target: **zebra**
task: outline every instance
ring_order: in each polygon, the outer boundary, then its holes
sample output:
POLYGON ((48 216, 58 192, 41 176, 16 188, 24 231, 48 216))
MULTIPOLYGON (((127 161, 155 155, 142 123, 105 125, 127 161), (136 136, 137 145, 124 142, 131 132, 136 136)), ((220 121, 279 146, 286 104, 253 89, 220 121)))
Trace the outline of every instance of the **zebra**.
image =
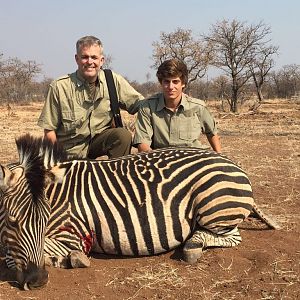
POLYGON ((48 280, 47 266, 66 268, 90 267, 90 260, 88 256, 91 252, 127 256, 143 256, 159 254, 183 245, 183 260, 189 263, 196 263, 201 256, 204 249, 211 247, 236 247, 242 240, 237 226, 253 211, 261 219, 272 228, 279 229, 277 223, 259 210, 254 201, 251 184, 245 172, 228 158, 215 152, 196 148, 165 148, 146 153, 140 153, 109 160, 66 160, 58 145, 42 138, 27 134, 16 139, 19 156, 19 162, 0 167, 0 242, 6 249, 6 262, 9 267, 15 269, 17 279, 22 289, 33 289, 45 285, 48 280))

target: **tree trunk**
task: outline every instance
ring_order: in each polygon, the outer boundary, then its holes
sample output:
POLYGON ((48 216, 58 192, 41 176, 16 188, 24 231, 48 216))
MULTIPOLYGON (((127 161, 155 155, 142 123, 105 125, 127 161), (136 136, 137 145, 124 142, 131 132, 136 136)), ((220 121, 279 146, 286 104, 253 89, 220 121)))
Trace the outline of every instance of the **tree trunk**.
POLYGON ((263 80, 261 80, 258 82, 256 75, 254 73, 254 71, 252 76, 255 84, 257 97, 258 97, 258 102, 261 102, 263 100, 263 96, 262 91, 263 80))
POLYGON ((231 112, 237 113, 235 112, 237 112, 237 108, 238 94, 238 90, 237 88, 233 86, 232 89, 231 105, 230 106, 231 112))
POLYGON ((263 96, 261 87, 260 86, 257 90, 258 102, 261 102, 263 100, 263 96))

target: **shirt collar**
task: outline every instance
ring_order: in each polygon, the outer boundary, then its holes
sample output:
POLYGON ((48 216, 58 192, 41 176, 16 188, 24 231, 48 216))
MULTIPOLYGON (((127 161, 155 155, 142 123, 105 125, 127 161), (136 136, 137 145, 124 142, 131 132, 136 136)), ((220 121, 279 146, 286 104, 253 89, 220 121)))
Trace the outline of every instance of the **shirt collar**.
MULTIPOLYGON (((160 93, 157 108, 156 110, 159 111, 163 110, 165 107, 165 103, 163 93, 160 93)), ((182 92, 182 97, 181 102, 179 106, 179 107, 183 107, 183 109, 186 109, 187 105, 187 95, 183 93, 182 92)))
MULTIPOLYGON (((78 70, 73 74, 75 75, 74 78, 77 86, 79 87, 86 84, 87 85, 88 85, 88 81, 87 83, 86 80, 79 74, 78 70)), ((98 79, 99 83, 102 83, 103 81, 104 74, 103 70, 100 70, 98 73, 98 79)))
POLYGON ((183 93, 182 94, 181 104, 180 104, 185 110, 187 107, 188 103, 187 99, 187 95, 183 93))
POLYGON ((165 107, 165 105, 163 93, 160 93, 159 95, 159 99, 157 107, 157 109, 155 110, 159 111, 163 110, 165 107))
POLYGON ((98 73, 98 79, 99 83, 104 84, 102 83, 106 81, 105 77, 105 74, 103 70, 104 69, 100 69, 100 71, 98 73))

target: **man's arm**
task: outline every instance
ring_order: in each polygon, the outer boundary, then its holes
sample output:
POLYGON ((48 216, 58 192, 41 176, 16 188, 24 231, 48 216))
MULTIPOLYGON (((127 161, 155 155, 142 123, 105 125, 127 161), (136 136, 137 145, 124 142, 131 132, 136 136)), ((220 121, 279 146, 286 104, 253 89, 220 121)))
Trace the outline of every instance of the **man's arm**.
POLYGON ((44 132, 44 138, 49 140, 53 143, 55 143, 57 141, 56 132, 53 130, 49 130, 45 129, 44 132))
POLYGON ((138 152, 148 152, 152 151, 151 147, 150 147, 153 134, 153 130, 151 122, 151 115, 150 108, 149 108, 147 100, 146 100, 141 107, 138 112, 135 124, 135 132, 133 140, 133 146, 138 148, 138 152))
POLYGON ((207 138, 213 150, 218 153, 221 153, 221 146, 220 139, 218 135, 219 134, 214 134, 216 135, 207 135, 207 138))
POLYGON ((119 99, 120 107, 120 108, 125 110, 129 113, 133 115, 137 112, 140 106, 143 99, 144 99, 143 95, 138 92, 130 85, 128 81, 119 74, 113 72, 113 76, 116 81, 116 87, 119 99))

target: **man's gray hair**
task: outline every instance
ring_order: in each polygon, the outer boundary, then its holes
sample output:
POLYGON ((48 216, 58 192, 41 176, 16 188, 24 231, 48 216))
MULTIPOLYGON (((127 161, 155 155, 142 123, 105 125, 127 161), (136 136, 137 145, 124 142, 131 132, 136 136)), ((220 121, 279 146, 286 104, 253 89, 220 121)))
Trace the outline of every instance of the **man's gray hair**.
POLYGON ((103 52, 103 46, 100 40, 97 38, 93 36, 85 36, 81 38, 76 42, 76 49, 77 55, 80 49, 80 48, 85 47, 85 46, 90 47, 94 45, 98 45, 100 48, 102 54, 103 52))

